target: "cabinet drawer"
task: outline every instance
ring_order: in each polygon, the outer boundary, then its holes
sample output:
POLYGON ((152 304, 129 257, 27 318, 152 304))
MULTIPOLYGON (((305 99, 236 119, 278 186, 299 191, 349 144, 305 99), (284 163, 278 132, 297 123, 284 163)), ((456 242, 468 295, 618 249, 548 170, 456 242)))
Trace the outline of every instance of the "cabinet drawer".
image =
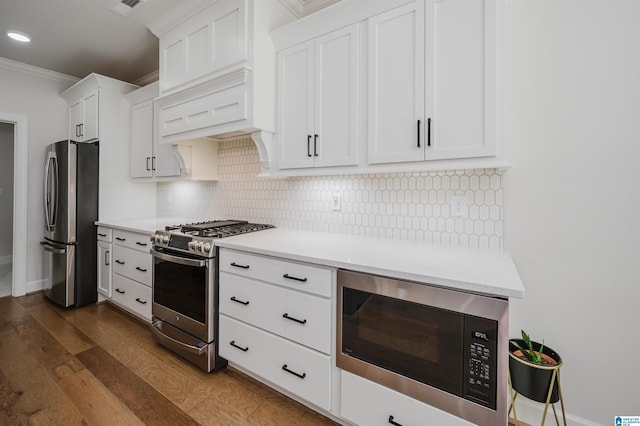
POLYGON ((341 371, 341 416, 358 425, 389 426, 391 415, 393 421, 404 426, 419 425, 459 426, 474 425, 471 423, 395 391, 345 371, 341 371))
POLYGON ((117 274, 113 274, 112 285, 113 283, 112 301, 120 305, 127 310, 149 321, 151 320, 151 302, 152 292, 151 288, 117 274))
POLYGON ((331 361, 330 357, 235 320, 224 315, 220 315, 219 352, 221 356, 243 368, 247 369, 304 399, 328 411, 331 407, 331 361))
POLYGON ((139 282, 147 286, 151 286, 152 276, 152 256, 148 253, 139 251, 125 247, 117 245, 113 245, 113 271, 116 273, 139 282))
POLYGON ((219 296, 220 312, 235 318, 315 349, 327 354, 331 354, 331 301, 327 299, 252 280, 224 272, 220 272, 220 291, 219 296))
POLYGON ((327 297, 331 297, 333 288, 332 281, 332 269, 300 263, 272 258, 224 249, 220 253, 220 270, 247 277, 269 282, 294 289, 327 297))
POLYGON ((113 229, 100 226, 98 226, 97 229, 97 240, 99 241, 112 242, 112 230, 113 229))
POLYGON ((113 241, 115 244, 127 247, 148 253, 151 247, 150 234, 144 234, 125 231, 114 229, 113 232, 113 241))

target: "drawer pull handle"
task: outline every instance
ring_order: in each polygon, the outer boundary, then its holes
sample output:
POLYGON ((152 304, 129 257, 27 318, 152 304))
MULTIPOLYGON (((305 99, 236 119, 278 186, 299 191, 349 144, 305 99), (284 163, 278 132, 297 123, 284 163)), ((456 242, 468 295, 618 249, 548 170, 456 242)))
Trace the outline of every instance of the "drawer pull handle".
POLYGON ((107 234, 102 233, 98 233, 98 236, 103 237, 107 237, 107 234))
POLYGON ((304 373, 300 374, 289 369, 287 365, 286 364, 282 366, 282 368, 283 370, 302 379, 303 379, 306 377, 306 373, 304 373))
POLYGON ((125 291, 118 288, 116 288, 115 291, 120 294, 124 294, 126 293, 125 291))
POLYGON ((116 240, 121 241, 126 241, 126 238, 118 237, 116 237, 116 240))
POLYGON ((147 272, 147 269, 146 268, 136 267, 135 269, 141 272, 147 272))
POLYGON ((230 344, 232 346, 243 351, 243 352, 247 352, 249 349, 249 347, 242 347, 236 344, 234 339, 234 341, 231 341, 230 344))
POLYGON ((246 306, 247 305, 251 302, 247 301, 242 301, 238 299, 234 296, 233 295, 230 299, 230 300, 235 302, 246 306))
POLYGON ((134 299, 139 303, 144 305, 148 303, 147 302, 146 300, 142 300, 139 298, 134 299))
POLYGON ((126 262, 117 259, 116 261, 115 259, 115 262, 121 265, 124 265, 125 263, 126 262))
POLYGON ((392 415, 390 415, 388 420, 388 424, 389 423, 395 426, 402 426, 401 424, 394 421, 394 416, 392 415))
POLYGON ((140 242, 136 242, 137 245, 145 247, 147 246, 147 243, 140 242))
POLYGON ((293 280, 301 282, 307 282, 307 278, 301 278, 289 275, 290 274, 284 274, 283 277, 287 279, 293 280))
POLYGON ((245 269, 249 269, 250 267, 250 265, 246 265, 236 264, 234 261, 233 263, 232 261, 231 266, 240 268, 245 269))
POLYGON ((290 316, 286 313, 285 312, 282 316, 283 318, 302 324, 306 324, 307 322, 307 320, 306 319, 302 320, 300 320, 296 318, 290 316))

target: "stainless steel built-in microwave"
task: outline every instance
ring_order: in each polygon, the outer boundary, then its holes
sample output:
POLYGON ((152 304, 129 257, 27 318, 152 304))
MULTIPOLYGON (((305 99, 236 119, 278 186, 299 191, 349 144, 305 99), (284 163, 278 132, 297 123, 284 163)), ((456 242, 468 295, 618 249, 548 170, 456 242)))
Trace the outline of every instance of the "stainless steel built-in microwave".
POLYGON ((422 284, 343 270, 338 270, 337 367, 361 376, 477 424, 507 425, 508 326, 508 302, 504 299, 450 290, 422 284))

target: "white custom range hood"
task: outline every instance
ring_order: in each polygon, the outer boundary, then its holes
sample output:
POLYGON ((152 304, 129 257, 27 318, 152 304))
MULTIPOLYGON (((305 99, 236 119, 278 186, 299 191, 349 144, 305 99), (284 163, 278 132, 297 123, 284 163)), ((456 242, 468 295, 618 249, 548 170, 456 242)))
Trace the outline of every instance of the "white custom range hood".
POLYGON ((296 18, 279 0, 186 0, 148 27, 160 40, 160 94, 156 100, 158 107, 158 136, 161 143, 177 144, 185 140, 206 137, 220 139, 249 135, 256 144, 263 168, 269 169, 273 160, 272 141, 275 129, 276 79, 275 50, 268 32, 296 18))

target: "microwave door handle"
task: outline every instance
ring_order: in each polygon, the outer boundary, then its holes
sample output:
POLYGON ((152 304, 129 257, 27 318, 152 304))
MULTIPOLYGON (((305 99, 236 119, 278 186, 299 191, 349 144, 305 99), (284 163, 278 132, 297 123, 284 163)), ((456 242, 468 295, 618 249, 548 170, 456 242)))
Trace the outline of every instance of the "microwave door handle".
POLYGON ((170 255, 164 254, 166 253, 161 253, 156 250, 151 250, 151 255, 159 259, 187 266, 202 267, 206 266, 206 261, 202 260, 192 259, 184 257, 170 255))

